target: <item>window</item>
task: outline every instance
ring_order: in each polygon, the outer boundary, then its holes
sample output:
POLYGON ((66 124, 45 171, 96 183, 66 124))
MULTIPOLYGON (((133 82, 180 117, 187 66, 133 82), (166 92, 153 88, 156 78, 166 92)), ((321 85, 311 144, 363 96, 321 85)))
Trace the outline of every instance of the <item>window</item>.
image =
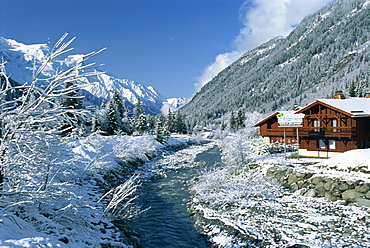
POLYGON ((336 149, 335 140, 329 140, 329 149, 334 150, 336 149))
POLYGON ((337 119, 333 119, 332 122, 333 132, 340 132, 340 129, 335 128, 337 127, 340 127, 340 123, 337 119))
MULTIPOLYGON (((313 127, 320 127, 321 125, 320 120, 316 119, 314 119, 313 123, 313 127)), ((320 129, 318 128, 314 128, 314 132, 320 132, 320 129)))
POLYGON ((321 149, 325 149, 325 141, 323 140, 318 140, 318 148, 321 149))

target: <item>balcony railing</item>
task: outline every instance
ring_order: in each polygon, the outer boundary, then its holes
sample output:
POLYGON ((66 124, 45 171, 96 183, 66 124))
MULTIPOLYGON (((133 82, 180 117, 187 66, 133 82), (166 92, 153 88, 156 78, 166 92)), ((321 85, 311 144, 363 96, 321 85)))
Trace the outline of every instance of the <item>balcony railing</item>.
MULTIPOLYGON (((284 134, 284 128, 277 128, 273 129, 268 129, 265 133, 261 133, 262 135, 277 136, 281 136, 281 138, 284 134)), ((292 128, 286 128, 285 132, 286 134, 286 136, 296 136, 296 129, 295 127, 293 131, 292 128)))
POLYGON ((299 135, 302 136, 315 136, 334 137, 352 137, 357 135, 357 132, 355 127, 309 127, 307 128, 300 128, 299 131, 299 135))

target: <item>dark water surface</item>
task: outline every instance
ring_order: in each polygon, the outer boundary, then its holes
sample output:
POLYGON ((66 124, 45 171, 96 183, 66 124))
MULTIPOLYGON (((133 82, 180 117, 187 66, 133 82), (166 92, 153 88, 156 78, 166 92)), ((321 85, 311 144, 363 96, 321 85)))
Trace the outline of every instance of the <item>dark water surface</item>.
POLYGON ((156 176, 144 182, 138 191, 139 197, 137 201, 144 209, 151 208, 131 223, 133 230, 139 234, 143 248, 154 248, 176 247, 187 248, 194 247, 199 248, 211 246, 206 241, 205 237, 199 234, 194 227, 194 223, 186 209, 186 203, 190 196, 188 192, 186 183, 191 179, 199 175, 200 171, 222 161, 219 148, 215 147, 197 155, 196 161, 205 161, 199 164, 195 167, 176 170, 166 173, 167 177, 156 176))

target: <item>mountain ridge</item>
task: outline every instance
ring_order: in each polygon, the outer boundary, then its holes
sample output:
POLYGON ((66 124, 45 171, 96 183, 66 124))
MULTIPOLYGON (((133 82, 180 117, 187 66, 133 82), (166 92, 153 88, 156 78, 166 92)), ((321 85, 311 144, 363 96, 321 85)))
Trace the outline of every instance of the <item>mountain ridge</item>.
MULTIPOLYGON (((84 106, 94 108, 100 106, 104 102, 108 102, 113 95, 117 90, 121 95, 129 109, 133 109, 137 99, 139 96, 143 104, 145 113, 153 115, 160 114, 164 104, 169 104, 167 99, 158 92, 151 86, 144 86, 134 81, 127 79, 120 79, 112 76, 107 73, 101 72, 96 76, 92 76, 83 80, 86 84, 81 91, 81 95, 84 96, 84 106)), ((5 68, 7 75, 15 81, 21 84, 32 81, 34 69, 41 65, 49 52, 51 48, 46 44, 36 44, 26 45, 12 39, 0 37, 0 56, 3 62, 6 62, 5 68)), ((74 62, 81 58, 81 54, 70 55, 57 62, 65 66, 74 62)), ((45 69, 42 76, 46 77, 55 73, 56 68, 50 64, 45 69)), ((172 108, 178 108, 173 105, 172 108)))
POLYGON ((198 123, 220 123, 232 111, 243 109, 246 113, 258 112, 266 115, 276 110, 291 110, 295 104, 305 105, 319 98, 330 97, 335 90, 342 90, 347 94, 355 92, 360 96, 369 89, 370 61, 370 53, 368 47, 370 43, 370 0, 341 0, 333 2, 315 13, 304 18, 300 24, 286 37, 277 37, 246 53, 211 80, 184 106, 180 109, 187 119, 194 120, 198 123))

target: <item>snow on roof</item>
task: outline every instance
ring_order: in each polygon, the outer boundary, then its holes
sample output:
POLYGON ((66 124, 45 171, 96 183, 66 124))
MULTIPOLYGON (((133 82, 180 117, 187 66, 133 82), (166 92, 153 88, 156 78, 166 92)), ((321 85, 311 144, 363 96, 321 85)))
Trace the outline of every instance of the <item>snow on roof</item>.
POLYGON ((370 98, 347 98, 345 99, 319 99, 318 101, 334 107, 348 113, 350 115, 354 117, 370 116, 370 98))

